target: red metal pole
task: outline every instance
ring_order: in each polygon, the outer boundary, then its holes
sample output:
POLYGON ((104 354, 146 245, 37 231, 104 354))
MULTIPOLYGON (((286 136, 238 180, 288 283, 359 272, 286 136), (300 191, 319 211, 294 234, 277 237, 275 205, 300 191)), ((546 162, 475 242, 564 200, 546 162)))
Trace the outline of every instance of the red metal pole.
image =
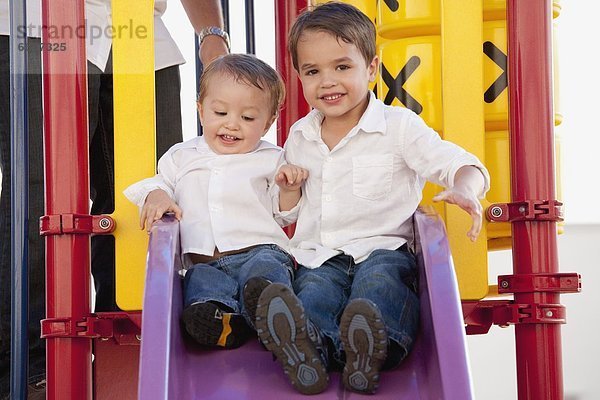
MULTIPOLYGON (((507 7, 508 37, 508 59, 511 159, 512 184, 512 202, 528 200, 555 200, 553 112, 552 91, 551 0, 509 0, 507 7)), ((555 323, 523 323, 515 325, 518 395, 519 399, 550 400, 563 398, 561 337, 560 325, 555 323)), ((556 237, 556 221, 515 221, 512 226, 513 238, 513 267, 515 275, 559 272, 556 237)), ((514 298, 515 303, 532 305, 559 304, 559 294, 547 292, 515 293, 514 298)))
MULTIPOLYGON (((54 0, 43 0, 42 5, 44 50, 43 54, 44 88, 44 136, 46 208, 46 216, 57 216, 68 214, 89 214, 87 87, 85 41, 84 1, 54 0), (62 50, 52 52, 46 49, 62 50)), ((46 314, 48 319, 65 318, 75 321, 80 321, 90 314, 90 253, 89 234, 54 234, 46 236, 46 314)), ((47 342, 47 400, 91 399, 91 340, 86 337, 48 337, 47 342)))
POLYGON ((299 13, 306 9, 308 4, 308 0, 277 0, 275 4, 276 46, 276 66, 282 77, 286 85, 286 101, 279 115, 278 122, 277 140, 279 145, 283 145, 288 135, 289 128, 300 118, 306 115, 311 110, 304 98, 300 82, 293 67, 291 58, 288 53, 287 48, 288 32, 299 13))

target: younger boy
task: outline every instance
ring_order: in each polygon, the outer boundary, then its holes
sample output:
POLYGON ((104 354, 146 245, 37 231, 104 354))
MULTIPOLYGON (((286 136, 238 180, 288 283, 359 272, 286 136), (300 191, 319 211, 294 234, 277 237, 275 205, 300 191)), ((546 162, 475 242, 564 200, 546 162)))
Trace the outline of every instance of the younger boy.
POLYGON ((280 76, 265 63, 250 55, 225 55, 207 66, 200 80, 198 110, 204 135, 173 146, 159 161, 157 175, 134 184, 125 190, 125 195, 141 208, 140 226, 149 231, 153 222, 161 218, 164 213, 171 212, 180 220, 181 243, 184 265, 187 269, 184 280, 184 309, 182 318, 186 331, 201 345, 235 348, 243 343, 249 332, 243 314, 253 321, 258 293, 245 292, 240 300, 240 290, 251 279, 257 280, 254 286, 262 289, 270 280, 290 287, 294 261, 288 253, 288 238, 279 225, 286 224, 285 215, 277 212, 278 193, 275 176, 280 167, 277 184, 297 190, 305 177, 304 170, 284 165, 283 150, 261 139, 274 121, 284 98, 284 88, 280 76))
POLYGON ((294 66, 299 75, 306 100, 315 109, 291 127, 286 146, 286 161, 308 170, 310 176, 303 188, 295 234, 291 240, 291 252, 300 265, 293 286, 297 296, 287 287, 275 284, 268 286, 259 297, 256 325, 261 340, 277 357, 292 384, 302 393, 318 393, 326 388, 328 379, 324 367, 337 362, 343 366, 342 380, 348 390, 373 394, 378 386, 380 369, 397 366, 410 352, 419 327, 419 302, 417 296, 417 270, 412 248, 413 232, 412 217, 422 197, 422 188, 426 179, 449 188, 434 198, 458 205, 472 216, 473 224, 467 235, 474 241, 478 236, 482 221, 482 208, 477 197, 482 197, 489 186, 488 173, 477 158, 455 145, 444 141, 415 114, 408 109, 386 106, 370 92, 368 85, 375 77, 379 63, 375 50, 375 29, 370 20, 356 8, 342 3, 326 3, 302 14, 292 26, 288 44, 294 66))

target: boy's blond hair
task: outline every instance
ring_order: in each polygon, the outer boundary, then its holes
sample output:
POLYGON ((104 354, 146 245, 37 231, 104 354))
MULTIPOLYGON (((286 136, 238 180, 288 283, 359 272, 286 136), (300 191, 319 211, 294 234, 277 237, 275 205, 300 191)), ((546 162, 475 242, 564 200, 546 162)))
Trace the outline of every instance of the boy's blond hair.
POLYGON ((273 68, 263 61, 251 55, 243 54, 229 54, 217 58, 206 67, 200 79, 199 87, 198 102, 202 102, 206 96, 210 79, 217 75, 224 75, 232 77, 235 81, 254 86, 261 90, 269 93, 271 110, 272 115, 277 115, 279 110, 283 103, 285 98, 285 87, 281 77, 273 68))
POLYGON ((369 65, 376 55, 375 45, 376 37, 376 32, 375 27, 371 20, 357 8, 351 5, 338 2, 329 2, 317 6, 302 13, 294 23, 290 31, 288 39, 288 49, 291 55, 294 68, 299 71, 297 49, 300 38, 303 33, 307 31, 326 32, 331 34, 337 39, 355 45, 364 57, 367 65, 369 65))

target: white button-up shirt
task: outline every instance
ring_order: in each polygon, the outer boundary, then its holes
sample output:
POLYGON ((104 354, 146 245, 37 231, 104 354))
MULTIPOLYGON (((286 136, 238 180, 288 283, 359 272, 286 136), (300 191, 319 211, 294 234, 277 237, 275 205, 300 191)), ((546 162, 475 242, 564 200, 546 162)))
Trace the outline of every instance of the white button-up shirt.
MULTIPOLYGON (((185 59, 179 50, 161 18, 165 11, 167 6, 167 0, 155 0, 154 5, 154 28, 155 50, 155 71, 168 67, 185 63, 185 59)), ((112 24, 111 0, 85 0, 85 10, 87 26, 87 32, 91 33, 96 32, 106 32, 107 27, 112 24)), ((112 40, 110 36, 103 34, 99 37, 88 34, 86 39, 87 51, 87 59, 104 72, 107 63, 112 44, 112 40)))
POLYGON ((473 165, 481 170, 485 178, 485 189, 479 194, 482 198, 489 188, 489 176, 487 170, 476 157, 454 144, 443 140, 414 113, 404 108, 387 106, 371 94, 369 105, 358 124, 330 151, 320 136, 323 115, 315 109, 293 125, 285 146, 287 162, 307 169, 309 173, 300 203, 295 233, 290 243, 291 252, 299 263, 309 268, 316 268, 335 255, 344 253, 352 256, 357 263, 363 261, 376 249, 396 249, 413 238, 412 216, 421 200, 425 179, 446 187, 453 187, 455 174, 462 166, 473 165))
POLYGON ((141 208, 148 194, 154 189, 164 189, 182 209, 183 215, 180 224, 181 242, 184 264, 189 265, 184 254, 191 253, 212 256, 216 247, 221 252, 236 250, 260 244, 275 244, 285 250, 289 251, 289 239, 281 227, 288 224, 284 213, 278 213, 278 188, 274 181, 275 174, 284 160, 282 149, 262 140, 254 151, 243 154, 221 155, 213 152, 202 137, 197 137, 172 147, 159 161, 157 175, 133 184, 124 191, 126 197, 141 208))
MULTIPOLYGON (((31 30, 26 27, 19 27, 22 29, 18 32, 26 32, 29 37, 40 37, 41 33, 41 0, 27 0, 26 3, 27 21, 27 25, 32 26, 31 30)), ((0 35, 10 35, 10 19, 9 0, 0 0, 0 35)))

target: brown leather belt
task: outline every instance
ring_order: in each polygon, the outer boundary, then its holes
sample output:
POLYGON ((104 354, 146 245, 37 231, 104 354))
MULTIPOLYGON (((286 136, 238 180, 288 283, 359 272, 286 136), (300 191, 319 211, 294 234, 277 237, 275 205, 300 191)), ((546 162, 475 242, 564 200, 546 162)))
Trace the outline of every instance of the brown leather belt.
POLYGON ((258 246, 259 245, 254 245, 256 246, 252 246, 240 249, 227 251, 225 252, 220 252, 216 247, 212 256, 192 253, 188 253, 189 260, 194 264, 204 263, 208 263, 216 260, 222 257, 242 253, 248 251, 258 246))

